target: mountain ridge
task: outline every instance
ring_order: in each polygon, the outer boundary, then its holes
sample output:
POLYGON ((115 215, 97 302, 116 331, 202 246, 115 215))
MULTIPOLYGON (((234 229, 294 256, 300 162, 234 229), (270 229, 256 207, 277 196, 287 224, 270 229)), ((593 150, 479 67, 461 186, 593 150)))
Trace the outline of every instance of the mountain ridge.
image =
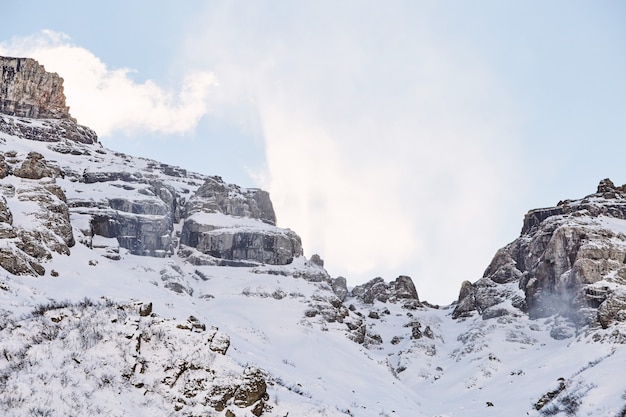
MULTIPOLYGON (((8 105, 24 113, 0 115, 0 265, 6 272, 0 276, 0 403, 7 416, 56 415, 281 416, 386 416, 583 415, 626 416, 626 384, 617 371, 626 359, 625 290, 626 229, 624 188, 604 179, 594 194, 527 213, 520 237, 497 252, 481 279, 463 282, 457 302, 436 307, 420 299, 411 278, 402 276, 388 282, 381 277, 351 288, 346 278, 329 276, 320 256, 304 257, 300 238, 292 230, 275 227, 276 217, 268 193, 225 183, 220 177, 197 174, 178 167, 115 152, 99 144, 95 133, 64 114, 30 106, 8 105), (57 118, 32 117, 55 113, 57 118)), ((39 95, 48 96, 45 82, 39 95)))

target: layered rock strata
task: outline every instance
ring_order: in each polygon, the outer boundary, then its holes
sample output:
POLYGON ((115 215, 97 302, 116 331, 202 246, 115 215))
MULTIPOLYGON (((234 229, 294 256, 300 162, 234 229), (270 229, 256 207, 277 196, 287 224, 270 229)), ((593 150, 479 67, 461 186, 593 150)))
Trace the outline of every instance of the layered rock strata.
POLYGON ((44 67, 34 60, 29 58, 22 58, 0 57, 0 68, 1 72, 0 85, 0 113, 21 117, 40 119, 50 118, 55 119, 70 119, 69 107, 67 107, 63 88, 63 80, 58 74, 47 72, 44 67))
POLYGON ((303 252, 300 237, 291 230, 275 227, 276 218, 268 192, 257 189, 245 189, 224 183, 220 177, 209 177, 185 205, 184 210, 186 215, 181 234, 181 244, 195 248, 203 254, 214 258, 232 261, 251 261, 276 265, 283 265, 291 263, 295 257, 302 256, 303 252))

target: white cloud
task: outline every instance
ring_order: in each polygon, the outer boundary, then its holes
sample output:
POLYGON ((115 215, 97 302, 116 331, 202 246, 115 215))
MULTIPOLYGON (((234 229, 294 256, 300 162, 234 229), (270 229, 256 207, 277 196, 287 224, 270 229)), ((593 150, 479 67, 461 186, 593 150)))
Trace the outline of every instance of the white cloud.
POLYGON ((0 43, 0 54, 10 56, 23 56, 35 58, 49 71, 56 72, 64 78, 64 88, 71 114, 81 123, 93 128, 101 136, 108 136, 117 131, 146 131, 164 133, 182 134, 193 130, 202 116, 209 111, 208 99, 212 88, 218 84, 213 73, 197 71, 184 75, 179 91, 167 91, 150 80, 140 83, 133 81, 130 75, 133 71, 127 68, 111 69, 91 52, 84 48, 74 45, 67 35, 47 30, 29 37, 12 39, 8 42, 0 43))

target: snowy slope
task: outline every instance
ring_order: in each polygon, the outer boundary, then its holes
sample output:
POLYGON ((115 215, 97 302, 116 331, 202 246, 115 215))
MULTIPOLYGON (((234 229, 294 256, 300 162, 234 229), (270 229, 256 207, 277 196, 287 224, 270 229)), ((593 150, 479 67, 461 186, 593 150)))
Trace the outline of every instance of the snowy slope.
MULTIPOLYGON (((626 363, 626 351, 619 338, 611 336, 622 324, 604 328, 578 327, 560 315, 533 320, 508 305, 513 313, 485 320, 477 313, 453 320, 453 306, 408 305, 398 300, 368 303, 351 295, 341 302, 322 268, 301 256, 288 265, 251 264, 236 267, 193 263, 176 251, 162 256, 134 256, 113 238, 85 235, 93 209, 115 212, 106 202, 111 199, 153 203, 157 212, 161 203, 134 178, 157 180, 190 197, 208 177, 111 151, 98 144, 36 142, 0 132, 0 151, 17 166, 34 150, 65 173, 53 180, 65 192, 75 241, 69 255, 51 251, 51 258, 43 263, 46 272, 41 277, 0 273, 0 406, 6 416, 59 416, 252 415, 255 405, 238 406, 236 395, 216 407, 219 387, 249 383, 260 375, 266 384, 263 416, 476 416, 555 415, 626 416, 626 380, 621 371, 626 363), (85 183, 84 174, 120 173, 119 180, 85 183), (231 341, 225 355, 212 349, 217 332, 231 341), (139 311, 151 302, 152 314, 143 317, 139 311), (362 344, 354 340, 360 328, 365 332, 362 344), (543 396, 545 404, 539 411, 537 407, 543 396), (112 247, 119 257, 110 257, 112 247)), ((40 209, 3 190, 15 226, 42 228, 35 215, 40 209)), ((274 227, 255 219, 212 213, 195 213, 222 227, 272 231, 274 227)), ((27 179, 10 175, 0 180, 0 185, 16 189, 49 183, 51 178, 27 179)), ((601 217, 598 224, 617 233, 626 231, 626 220, 601 217)), ((14 118, 13 123, 41 123, 14 118)), ((181 231, 182 218, 173 230, 181 231)))

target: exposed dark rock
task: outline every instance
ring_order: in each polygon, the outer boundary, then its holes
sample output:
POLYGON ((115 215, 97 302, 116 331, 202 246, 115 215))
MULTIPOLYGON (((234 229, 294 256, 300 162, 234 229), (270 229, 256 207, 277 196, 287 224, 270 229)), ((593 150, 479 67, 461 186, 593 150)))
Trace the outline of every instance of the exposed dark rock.
POLYGON ((598 186, 597 189, 596 193, 601 194, 609 192, 615 192, 616 188, 614 184, 610 179, 607 178, 600 181, 598 186))
POLYGON ((558 382, 559 383, 557 388, 548 392, 541 397, 535 404, 535 409, 540 410, 547 404, 559 395, 566 388, 565 379, 560 378, 558 382))
POLYGON ((0 68, 1 72, 0 83, 0 113, 21 117, 36 118, 70 119, 69 108, 65 104, 65 96, 63 92, 63 79, 55 73, 49 73, 35 60, 28 58, 20 58, 0 57, 0 68))
MULTIPOLYGON (((333 296, 322 296, 315 293, 312 297, 311 307, 319 313, 323 317, 325 321, 330 323, 335 322, 342 323, 349 315, 349 311, 337 297, 333 296)), ((305 313, 311 315, 312 313, 311 309, 307 309, 305 313)))
POLYGON ((524 235, 530 232, 534 229, 538 227, 543 221, 553 216, 564 214, 564 207, 555 207, 553 208, 544 208, 531 210, 525 215, 524 222, 521 234, 524 235))
POLYGON ((45 268, 33 257, 21 251, 17 251, 6 248, 0 248, 0 266, 10 273, 17 275, 31 275, 36 276, 45 274, 45 268))
MULTIPOLYGON (((227 385, 228 384, 220 385, 215 385, 211 387, 205 399, 205 404, 212 407, 219 412, 224 410, 228 401, 232 399, 234 395, 237 386, 233 384, 227 385)), ((227 417, 229 415, 228 410, 226 413, 227 417)), ((234 415, 234 413, 230 412, 230 415, 234 415)))
POLYGON ((333 291, 338 298, 343 302, 346 298, 348 294, 347 283, 346 278, 342 277, 338 277, 331 280, 331 286, 333 291))
POLYGON ((556 314, 567 316, 582 326, 595 323, 607 328, 612 321, 621 321, 626 305, 620 301, 622 296, 609 289, 608 285, 600 285, 605 281, 626 284, 626 236, 613 230, 603 219, 626 219, 626 186, 616 187, 609 179, 600 182, 596 193, 579 200, 560 201, 557 207, 533 210, 526 215, 521 237, 497 252, 482 278, 473 284, 463 283, 453 317, 463 317, 477 310, 485 319, 501 316, 507 310, 497 306, 506 300, 510 300, 511 305, 534 318, 544 317, 556 314))
POLYGON ((389 342, 393 345, 396 345, 400 343, 403 339, 403 337, 399 336, 394 336, 391 340, 391 342, 389 342))
POLYGON ((387 302, 389 297, 388 290, 388 286, 385 282, 382 277, 378 277, 364 284, 354 287, 352 291, 352 295, 360 299, 365 303, 372 304, 374 301, 387 302))
POLYGON ((30 152, 20 167, 14 171, 14 175, 20 177, 30 179, 40 179, 45 177, 49 177, 53 178, 61 176, 61 171, 59 167, 47 162, 41 154, 33 151, 34 152, 30 152))
POLYGON ((276 220, 273 208, 267 192, 257 189, 243 189, 235 185, 224 183, 220 177, 210 177, 189 199, 181 212, 186 217, 184 222, 180 239, 181 244, 194 248, 201 252, 214 258, 229 261, 249 261, 274 265, 283 265, 291 263, 294 258, 302 255, 302 245, 299 236, 287 229, 273 228, 266 225, 275 225, 276 220))
POLYGON ((392 294, 392 298, 399 299, 408 299, 420 301, 415 287, 413 282, 410 277, 406 276, 399 276, 396 280, 390 283, 390 291, 392 294))
POLYGON ((145 181, 143 175, 139 172, 102 172, 100 171, 94 172, 86 170, 83 174, 82 181, 88 184, 92 183, 103 182, 107 182, 120 181, 132 183, 135 182, 141 182, 145 181))
POLYGON ((27 58, 20 58, 0 57, 0 113, 7 116, 0 116, 0 132, 18 136, 26 139, 49 142, 57 142, 65 140, 90 144, 97 143, 97 137, 94 131, 83 126, 79 126, 74 119, 70 117, 69 109, 66 105, 63 89, 63 79, 55 73, 49 73, 33 59, 27 58), (28 119, 47 119, 33 127, 28 119))
POLYGON ((302 247, 300 237, 290 230, 276 228, 272 230, 259 227, 225 227, 211 224, 211 218, 201 217, 191 217, 184 222, 181 238, 181 243, 195 248, 201 252, 219 258, 230 260, 245 260, 276 265, 283 265, 291 263, 294 258, 302 255, 302 247))
POLYGON ((426 326, 423 333, 424 335, 425 336, 431 339, 434 339, 434 334, 430 326, 426 326))
POLYGON ((220 177, 210 177, 206 181, 189 200, 185 206, 185 212, 189 215, 197 212, 216 213, 222 213, 228 215, 258 219, 268 224, 276 225, 276 218, 271 201, 267 192, 259 189, 243 189, 234 185, 224 183, 220 177))
POLYGON ((4 156, 0 152, 0 179, 4 178, 11 174, 12 174, 12 168, 7 163, 4 156))
POLYGON ((421 328, 422 326, 420 322, 416 320, 413 320, 403 326, 406 327, 410 327, 411 329, 411 339, 421 339, 423 335, 421 328))
POLYGON ((250 411, 252 414, 258 417, 262 415, 265 409, 266 405, 264 401, 263 400, 259 400, 250 411))
POLYGON ((153 306, 151 302, 150 303, 144 304, 142 304, 139 308, 139 314, 141 317, 145 317, 150 315, 152 312, 153 306))
POLYGON ((3 197, 0 201, 0 239, 4 240, 0 258, 0 266, 12 273, 19 275, 43 275, 46 270, 41 264, 50 259, 53 252, 69 255, 70 249, 75 243, 65 195, 62 189, 53 183, 49 182, 29 182, 2 188, 3 197), (7 198, 17 199, 20 204, 29 204, 31 209, 38 208, 33 214, 33 221, 28 224, 13 225, 13 216, 9 208, 7 198))
POLYGON ((351 294, 366 303, 371 304, 375 301, 386 303, 387 301, 394 302, 403 301, 407 308, 416 308, 421 306, 415 287, 410 277, 406 276, 400 276, 394 282, 386 283, 382 278, 378 277, 364 284, 354 287, 351 294))
MULTIPOLYGON (((173 252, 171 234, 173 226, 168 216, 157 216, 133 214, 119 211, 113 211, 97 210, 90 221, 91 228, 88 234, 92 236, 97 235, 110 238, 117 238, 120 246, 129 250, 132 254, 141 255, 159 256, 159 252, 164 256, 173 252)), ((94 211, 74 210, 75 212, 88 214, 94 211)))
POLYGON ((626 321, 626 294, 612 294, 600 304, 597 310, 597 318, 603 328, 607 328, 612 321, 619 321, 621 322, 626 321))
POLYGON ((322 268, 324 267, 324 262, 318 254, 313 254, 310 259, 310 262, 322 268))
POLYGON ((29 123, 28 119, 20 119, 10 116, 5 116, 0 114, 0 131, 10 135, 18 136, 25 139, 42 142, 48 142, 60 144, 52 148, 61 153, 69 153, 81 156, 84 152, 73 146, 69 143, 94 144, 98 143, 97 134, 90 128, 76 124, 73 120, 69 119, 55 120, 47 120, 35 126, 29 123))
POLYGON ((13 222, 13 217, 11 212, 7 204, 6 198, 3 197, 5 196, 0 196, 0 223, 6 223, 10 226, 13 222))
POLYGON ((267 395, 267 386, 263 372, 259 369, 250 365, 244 371, 244 375, 243 380, 235 392, 233 401, 235 405, 241 408, 249 407, 267 395))
POLYGON ((361 322, 361 324, 357 326, 352 326, 348 325, 351 331, 349 337, 355 342, 359 344, 363 344, 364 343, 366 338, 367 328, 365 324, 361 322))
POLYGON ((473 311, 477 310, 477 305, 475 297, 475 291, 474 287, 470 281, 462 281, 461 287, 458 298, 456 306, 452 316, 453 318, 466 317, 473 311))

